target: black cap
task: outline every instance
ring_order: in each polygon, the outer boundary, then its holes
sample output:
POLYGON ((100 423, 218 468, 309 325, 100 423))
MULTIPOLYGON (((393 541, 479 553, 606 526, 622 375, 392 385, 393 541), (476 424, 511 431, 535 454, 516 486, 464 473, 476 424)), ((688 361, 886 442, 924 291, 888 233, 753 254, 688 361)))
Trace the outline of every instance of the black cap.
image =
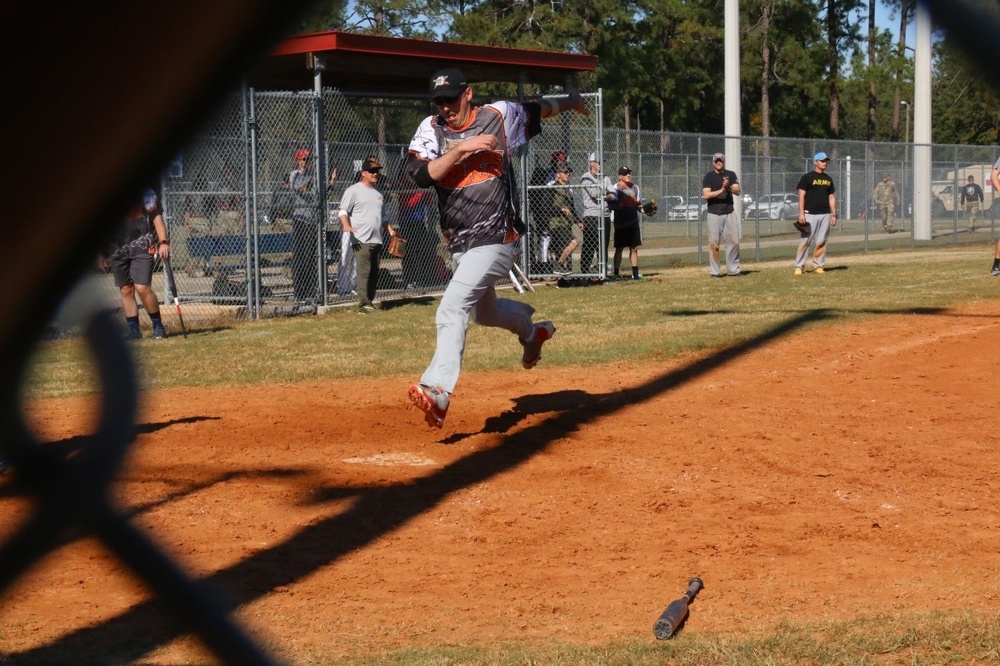
POLYGON ((362 165, 362 171, 369 172, 377 172, 381 170, 382 166, 380 162, 375 158, 370 157, 365 160, 362 165))
POLYGON ((623 166, 618 169, 618 174, 619 176, 623 175, 630 174, 632 173, 630 168, 626 166, 623 166))
POLYGON ((445 98, 452 98, 456 97, 462 93, 469 87, 464 74, 459 69, 453 68, 448 68, 436 72, 431 79, 430 86, 430 91, 432 99, 445 98))

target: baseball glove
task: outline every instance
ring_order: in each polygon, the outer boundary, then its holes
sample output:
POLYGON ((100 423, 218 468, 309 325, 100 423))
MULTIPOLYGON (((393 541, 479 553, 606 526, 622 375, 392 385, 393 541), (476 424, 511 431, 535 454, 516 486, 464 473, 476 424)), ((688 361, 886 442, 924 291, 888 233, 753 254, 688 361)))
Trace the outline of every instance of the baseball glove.
POLYGON ((811 232, 811 224, 808 222, 795 220, 792 225, 799 231, 807 234, 811 232))
POLYGON ((407 241, 399 236, 397 233, 390 238, 388 246, 388 253, 393 256, 398 258, 402 258, 405 256, 406 252, 407 241))
POLYGON ((658 210, 658 205, 654 197, 650 199, 641 205, 641 207, 645 215, 650 216, 654 215, 658 210))

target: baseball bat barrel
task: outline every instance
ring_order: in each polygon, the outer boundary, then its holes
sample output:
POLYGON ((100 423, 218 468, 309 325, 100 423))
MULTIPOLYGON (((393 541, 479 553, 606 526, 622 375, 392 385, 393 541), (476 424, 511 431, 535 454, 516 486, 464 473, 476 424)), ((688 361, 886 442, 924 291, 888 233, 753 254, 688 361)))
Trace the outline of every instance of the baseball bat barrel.
POLYGON ((682 597, 670 603, 654 624, 653 631, 657 639, 664 640, 671 638, 678 630, 689 614, 689 607, 697 594, 704 586, 700 578, 695 577, 690 580, 688 588, 682 597))
POLYGON ((182 331, 183 337, 187 338, 186 327, 184 323, 175 280, 169 257, 168 259, 163 260, 164 273, 166 278, 169 295, 174 303, 182 331))

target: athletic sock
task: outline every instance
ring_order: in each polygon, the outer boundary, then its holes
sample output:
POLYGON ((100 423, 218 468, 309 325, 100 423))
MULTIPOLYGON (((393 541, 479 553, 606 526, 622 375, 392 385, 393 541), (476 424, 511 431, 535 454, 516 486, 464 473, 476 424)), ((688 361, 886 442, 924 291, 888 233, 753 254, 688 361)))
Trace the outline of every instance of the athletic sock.
POLYGON ((154 313, 148 313, 151 322, 154 326, 160 324, 161 324, 161 319, 160 312, 158 311, 154 313))
POLYGON ((139 319, 138 315, 130 317, 126 317, 126 322, 130 330, 139 331, 139 319))
POLYGON ((633 279, 638 279, 639 277, 639 269, 636 265, 635 267, 632 267, 632 275, 633 279))

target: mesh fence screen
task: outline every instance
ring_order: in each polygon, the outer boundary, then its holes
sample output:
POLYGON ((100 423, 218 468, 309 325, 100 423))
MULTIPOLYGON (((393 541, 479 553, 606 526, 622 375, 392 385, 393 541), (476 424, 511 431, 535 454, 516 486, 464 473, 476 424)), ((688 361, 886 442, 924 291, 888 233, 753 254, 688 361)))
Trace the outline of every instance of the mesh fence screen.
MULTIPOLYGON (((380 185, 385 194, 384 215, 407 241, 405 257, 390 256, 383 246, 378 275, 378 301, 440 291, 450 277, 449 259, 439 230, 436 194, 416 187, 403 173, 409 141, 419 121, 433 111, 429 101, 326 89, 318 96, 312 92, 245 92, 234 96, 165 172, 161 185, 179 299, 186 321, 195 327, 224 319, 292 314, 357 303, 356 264, 349 243, 344 244, 337 212, 345 189, 357 180, 361 161, 374 156, 384 165, 380 185), (294 193, 289 183, 300 148, 311 152, 305 171, 312 184, 306 193, 294 193)), ((566 273, 600 279, 607 274, 609 246, 613 248, 610 220, 596 202, 622 165, 630 168, 643 196, 659 200, 659 213, 642 219, 641 265, 652 268, 707 263, 707 233, 701 184, 714 152, 726 150, 724 136, 603 128, 601 93, 584 94, 589 115, 566 113, 543 121, 543 130, 518 157, 520 209, 529 229, 522 240, 521 268, 531 279, 547 279, 566 273), (554 164, 565 163, 571 171, 557 178, 554 164), (590 155, 598 157, 592 171, 590 155)), ((1000 207, 988 182, 996 151, 990 147, 936 145, 931 148, 931 195, 926 202, 913 201, 913 145, 746 137, 741 139, 741 165, 731 164, 743 187, 740 207, 744 261, 791 257, 798 238, 789 221, 797 215, 796 184, 812 166, 811 156, 821 149, 833 157, 828 170, 837 187, 840 221, 830 239, 831 253, 992 241, 1000 207), (923 204, 932 210, 932 241, 915 241, 912 235, 913 210, 923 204), (886 175, 895 186, 891 212, 876 202, 876 188, 886 175), (962 190, 972 183, 983 189, 984 202, 969 202, 962 190)), ((109 275, 91 275, 112 308, 120 304, 109 275)), ((159 269, 154 274, 154 289, 168 303, 167 287, 159 269)), ((177 324, 167 317, 168 331, 177 324)))

